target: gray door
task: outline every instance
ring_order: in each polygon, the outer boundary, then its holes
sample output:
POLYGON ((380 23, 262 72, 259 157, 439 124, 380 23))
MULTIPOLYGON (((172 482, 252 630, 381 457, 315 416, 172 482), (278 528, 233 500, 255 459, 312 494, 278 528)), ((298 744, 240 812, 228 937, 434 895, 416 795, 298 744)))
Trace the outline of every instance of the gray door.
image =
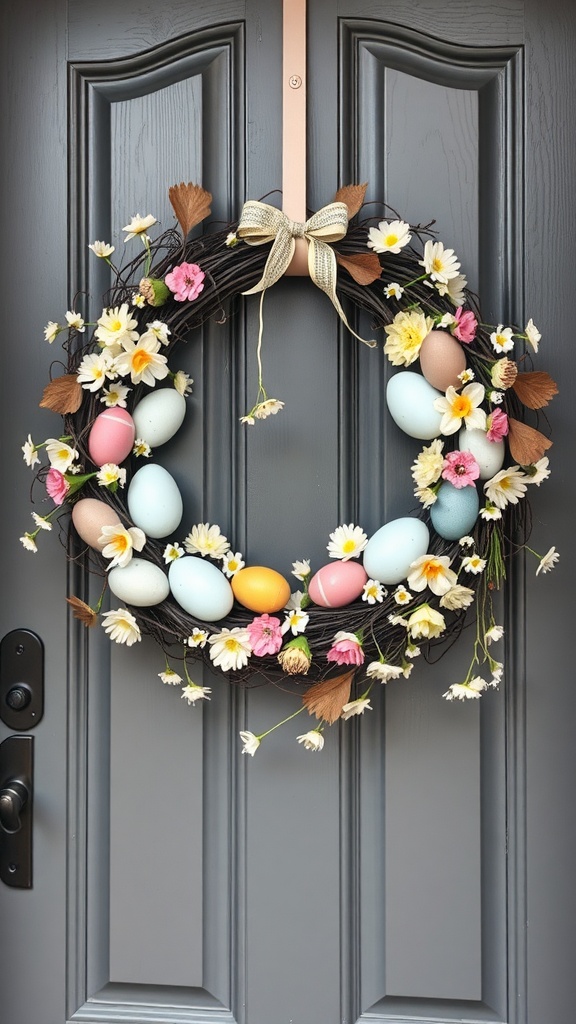
MULTIPOLYGON (((574 1018, 574 697, 568 588, 573 494, 574 121, 576 11, 569 0, 460 0, 309 0, 309 208, 320 209, 344 182, 369 181, 368 198, 383 198, 413 224, 436 218, 441 237, 460 254, 490 320, 532 316, 543 332, 546 367, 562 384, 550 415, 554 426, 553 477, 535 500, 534 548, 556 543, 564 558, 557 572, 537 580, 517 562, 502 611, 507 627, 507 683, 472 706, 448 705, 440 695, 462 666, 460 650, 381 692, 373 714, 330 732, 321 756, 301 750, 290 724, 252 758, 240 756, 239 728, 261 732, 295 707, 275 686, 238 690, 214 678, 211 704, 192 710, 157 679, 163 665, 152 643, 127 651, 67 619, 66 594, 88 594, 81 565, 67 577, 63 550, 51 534, 33 556, 17 543, 29 519, 28 478, 19 450, 28 433, 43 438, 58 430, 57 418, 36 408, 54 353, 43 340, 43 325, 66 310, 78 289, 100 294, 85 257, 87 242, 107 237, 137 211, 172 223, 165 189, 173 182, 199 180, 214 193, 214 218, 235 220, 245 198, 258 198, 281 185, 281 1, 122 0, 23 0, 2 5, 2 295, 2 633, 25 626, 42 636, 46 649, 46 711, 36 730, 34 885, 30 892, 0 885, 0 1016, 4 1024, 62 1024, 66 1021, 187 1024, 350 1024, 354 1021, 499 1021, 514 1024, 566 1024, 574 1018)), ((251 558, 288 571, 294 556, 321 561, 327 536, 339 522, 361 521, 368 532, 411 508, 410 441, 391 428, 383 406, 384 361, 343 334, 327 300, 306 280, 281 281, 266 299, 265 349, 268 379, 287 402, 283 418, 240 436, 235 412, 251 404, 257 319, 252 299, 225 325, 211 325, 189 348, 186 367, 196 381, 189 427, 170 449, 170 467, 184 489, 189 522, 216 521, 251 558)))

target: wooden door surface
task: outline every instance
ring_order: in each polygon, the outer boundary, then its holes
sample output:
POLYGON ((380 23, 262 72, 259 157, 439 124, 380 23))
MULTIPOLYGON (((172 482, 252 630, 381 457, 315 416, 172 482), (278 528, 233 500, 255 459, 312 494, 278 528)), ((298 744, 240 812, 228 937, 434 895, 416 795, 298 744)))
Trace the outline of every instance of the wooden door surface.
MULTIPOLYGON (((302 751, 289 724, 252 758, 240 756, 239 729, 261 732, 294 709, 293 699, 273 686, 233 687, 205 673, 213 700, 192 710, 157 679, 163 664, 152 642, 125 649, 69 619, 64 597, 88 586, 81 566, 69 568, 54 534, 32 555, 17 544, 29 516, 29 478, 19 450, 27 435, 47 437, 58 430, 57 418, 36 407, 54 357, 42 330, 80 295, 88 310, 98 308, 103 284, 85 247, 97 237, 122 245, 120 229, 136 211, 173 223, 166 188, 178 181, 200 181, 214 194, 213 221, 236 221, 245 198, 259 198, 281 187, 281 0, 170 0, 152 5, 136 0, 23 0, 2 10, 2 278, 6 307, 1 356, 3 600, 1 634, 25 626, 43 638, 46 652, 46 714, 36 729, 34 887, 29 891, 0 887, 0 1017, 5 1024, 63 1024, 68 1021, 137 1024, 350 1024, 354 1021, 566 1024, 573 1016, 574 691, 570 668, 569 573, 573 496, 571 316, 576 12, 569 1, 492 0, 308 0, 308 207, 319 210, 343 183, 366 181, 376 216, 384 216, 383 199, 411 223, 435 220, 441 238, 458 252, 490 323, 532 316, 542 331, 547 366, 562 388, 550 414, 555 436, 551 479, 535 501, 534 548, 555 543, 563 555, 557 572, 538 580, 518 559, 501 606, 507 632, 505 684, 479 701, 448 705, 440 696, 467 660, 460 648, 379 693, 372 714, 330 730, 321 756, 302 751)), ((268 383, 287 403, 282 416, 244 432, 237 419, 252 404, 258 300, 241 301, 226 323, 209 323, 188 345, 181 365, 195 380, 187 424, 162 459, 184 492, 187 522, 216 521, 250 559, 288 572, 295 557, 324 562, 328 534, 341 522, 361 522, 369 534, 414 505, 408 470, 418 445, 392 425, 385 408, 386 359, 348 336, 327 300, 307 279, 282 280, 265 296, 265 352, 268 383)))

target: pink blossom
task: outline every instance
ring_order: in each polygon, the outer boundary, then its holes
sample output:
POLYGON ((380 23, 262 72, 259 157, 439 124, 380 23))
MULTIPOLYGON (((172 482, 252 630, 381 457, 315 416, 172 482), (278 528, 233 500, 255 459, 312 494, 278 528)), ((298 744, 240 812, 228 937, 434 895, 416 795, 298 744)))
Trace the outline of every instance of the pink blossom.
POLYGON ((255 619, 246 627, 249 635, 249 639, 252 651, 257 657, 276 654, 282 646, 283 638, 280 620, 267 614, 263 614, 255 619))
POLYGON ((477 326, 477 321, 474 315, 471 311, 464 311, 463 307, 458 307, 455 312, 456 325, 452 329, 452 334, 462 342, 468 344, 474 340, 477 326))
POLYGON ((46 489, 48 494, 54 501, 56 505, 61 505, 64 501, 68 492, 71 488, 63 473, 52 467, 48 472, 46 480, 46 489))
POLYGON ((487 418, 487 439, 492 442, 497 442, 507 435, 509 430, 508 417, 506 413, 499 409, 495 409, 487 418))
POLYGON ((197 298, 204 288, 204 282, 205 274, 197 264, 183 263, 173 268, 174 269, 165 276, 165 283, 174 294, 175 301, 192 301, 197 298))
POLYGON ((447 454, 443 466, 442 477, 447 480, 455 487, 459 489, 469 485, 474 485, 475 480, 479 478, 480 469, 477 461, 471 453, 464 451, 454 451, 447 454))
POLYGON ((340 631, 335 635, 333 645, 327 653, 327 660, 332 661, 339 665, 361 665, 364 661, 365 656, 360 642, 355 634, 340 631))

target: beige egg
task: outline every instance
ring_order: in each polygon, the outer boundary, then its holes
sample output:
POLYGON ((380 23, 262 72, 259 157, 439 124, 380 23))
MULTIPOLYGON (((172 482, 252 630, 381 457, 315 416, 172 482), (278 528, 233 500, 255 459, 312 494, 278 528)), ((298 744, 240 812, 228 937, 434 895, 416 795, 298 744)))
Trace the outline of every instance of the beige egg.
POLYGON ((441 330, 433 330, 425 337, 420 350, 420 365, 425 378, 436 389, 445 392, 449 386, 459 388, 461 383, 457 376, 466 368, 466 357, 462 345, 448 332, 441 330))
POLYGON ((120 519, 115 509, 103 501, 92 498, 82 498, 74 506, 72 512, 72 520, 75 528, 81 539, 93 549, 102 550, 105 545, 98 542, 103 526, 120 524, 120 519))

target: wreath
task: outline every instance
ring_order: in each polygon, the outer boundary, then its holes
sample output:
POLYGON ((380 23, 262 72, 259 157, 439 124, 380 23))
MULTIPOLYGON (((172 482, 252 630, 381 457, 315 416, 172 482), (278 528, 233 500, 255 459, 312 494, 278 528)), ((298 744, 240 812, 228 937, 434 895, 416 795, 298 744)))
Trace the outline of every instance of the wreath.
MULTIPOLYGON (((306 709, 319 724, 296 738, 309 750, 322 750, 326 725, 369 711, 375 684, 409 676, 419 653, 429 658, 432 647, 443 653, 459 636, 473 605, 476 623, 469 670, 442 695, 448 700, 475 699, 502 680, 503 664, 492 654, 504 631, 494 618, 493 594, 504 582, 508 555, 523 548, 538 558, 537 575, 551 570, 559 557, 554 546, 543 556, 529 548, 529 491, 549 477, 549 437, 541 429, 544 409, 558 389, 550 375, 531 366, 541 337, 531 318, 524 328, 484 324, 455 252, 436 239, 432 225, 412 227, 393 212, 389 220, 362 219, 366 186, 348 186, 304 224, 295 223, 269 204, 247 201, 237 224, 191 238, 191 233, 210 213, 211 194, 196 184, 172 185, 168 193, 179 225, 151 238, 157 219, 137 214, 123 229, 126 243, 140 245, 135 258, 115 264, 115 246, 97 240, 88 248, 110 267, 112 284, 97 322, 87 323, 76 309, 66 311, 65 322, 49 321, 43 334, 50 345, 62 334, 67 371, 47 384, 40 405, 63 415, 63 435, 37 443, 29 436, 21 451, 54 506, 44 515, 32 511, 35 528, 19 538, 26 549, 35 553, 39 534, 70 510, 72 524, 68 558, 85 559, 104 584, 95 608, 74 595, 67 598, 75 617, 89 628, 100 622, 112 641, 131 646, 150 634, 165 655, 161 681, 182 686, 182 697, 192 706, 210 699, 210 688, 192 681, 189 662, 200 659, 232 681, 246 683, 256 675, 298 694, 298 714, 306 709), (398 427, 421 443, 411 468, 418 511, 381 527, 370 539, 358 523, 339 524, 327 539, 327 564, 313 567, 300 552, 292 567, 298 590, 273 568, 250 565, 249 553, 237 552, 215 523, 181 527, 182 502, 177 483, 158 462, 162 447, 182 425, 193 380, 173 363, 178 349, 207 320, 223 322, 237 297, 260 293, 260 329, 257 344, 258 383, 254 406, 241 418, 247 429, 281 411, 284 403, 265 391, 262 358, 264 295, 288 268, 296 245, 307 244, 310 277, 328 296, 351 334, 375 348, 351 329, 342 305, 369 314, 373 331, 385 334, 383 352, 396 369, 387 386, 387 406, 398 427), (108 589, 122 606, 101 611, 108 589)), ((243 752, 252 754, 281 721, 260 735, 242 731, 243 752)))

